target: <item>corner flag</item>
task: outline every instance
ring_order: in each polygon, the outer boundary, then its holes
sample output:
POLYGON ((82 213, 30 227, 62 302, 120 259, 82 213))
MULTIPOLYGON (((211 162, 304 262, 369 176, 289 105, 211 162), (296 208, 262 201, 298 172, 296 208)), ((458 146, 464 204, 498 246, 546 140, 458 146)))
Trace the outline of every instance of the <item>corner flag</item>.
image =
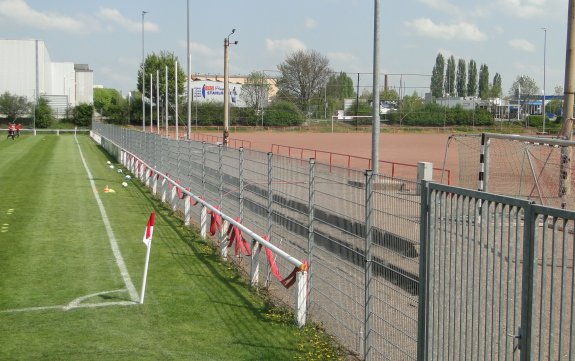
POLYGON ((155 214, 153 213, 152 212, 148 221, 145 233, 143 239, 143 243, 149 248, 152 240, 153 233, 154 221, 155 214))
POLYGON ((143 304, 145 295, 146 284, 150 253, 151 247, 151 243, 153 234, 154 222, 154 218, 155 214, 151 213, 150 217, 147 224, 143 239, 143 243, 146 244, 147 248, 143 277, 142 282, 142 289, 140 297, 140 304, 143 304))

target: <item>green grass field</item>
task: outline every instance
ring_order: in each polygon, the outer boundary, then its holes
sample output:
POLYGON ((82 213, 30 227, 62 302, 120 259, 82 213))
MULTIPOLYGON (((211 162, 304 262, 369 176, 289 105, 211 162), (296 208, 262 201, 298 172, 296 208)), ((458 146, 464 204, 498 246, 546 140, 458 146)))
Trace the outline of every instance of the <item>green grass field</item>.
POLYGON ((86 136, 40 134, 36 136, 23 136, 15 141, 0 139, 0 360, 316 360, 337 358, 326 337, 319 335, 311 328, 298 329, 288 316, 267 305, 265 301, 248 289, 234 270, 219 261, 215 251, 193 231, 186 228, 137 181, 131 181, 127 188, 121 187, 122 175, 108 167, 106 154, 86 136), (80 155, 80 149, 86 160, 130 280, 139 294, 146 250, 142 237, 150 212, 156 213, 145 303, 141 305, 134 301, 113 251, 109 234, 80 155), (103 193, 105 186, 115 189, 115 193, 103 193))

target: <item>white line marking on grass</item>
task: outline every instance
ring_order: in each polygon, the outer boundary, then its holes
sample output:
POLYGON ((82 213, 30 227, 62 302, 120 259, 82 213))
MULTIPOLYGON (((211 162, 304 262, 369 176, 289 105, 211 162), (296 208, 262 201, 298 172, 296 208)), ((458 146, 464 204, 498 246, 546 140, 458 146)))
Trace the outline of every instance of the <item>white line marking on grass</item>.
POLYGON ((134 306, 139 304, 132 301, 119 301, 111 302, 89 303, 81 303, 88 299, 107 294, 123 292, 126 292, 126 289, 118 289, 120 290, 115 290, 100 292, 80 297, 75 299, 66 305, 62 306, 61 305, 53 306, 31 307, 25 308, 4 310, 0 311, 0 313, 11 313, 28 312, 35 311, 56 310, 60 310, 67 311, 80 308, 95 308, 113 306, 134 306))
POLYGON ((76 135, 74 135, 79 152, 93 191, 94 196, 97 202, 108 236, 113 253, 126 287, 130 295, 130 299, 134 302, 139 302, 139 296, 131 279, 116 240, 106 212, 97 190, 92 174, 89 169, 81 149, 76 135))
MULTIPOLYGON (((113 303, 114 304, 127 302, 125 301, 113 302, 107 303, 101 303, 83 304, 81 303, 85 300, 102 295, 113 293, 123 292, 127 291, 124 289, 120 289, 118 290, 107 291, 95 293, 80 297, 74 300, 67 305, 62 307, 65 310, 69 310, 74 308, 85 307, 89 307, 86 305, 96 305, 92 307, 98 307, 97 305, 105 305, 113 303)), ((133 302, 129 302, 127 303, 133 304, 133 302)))

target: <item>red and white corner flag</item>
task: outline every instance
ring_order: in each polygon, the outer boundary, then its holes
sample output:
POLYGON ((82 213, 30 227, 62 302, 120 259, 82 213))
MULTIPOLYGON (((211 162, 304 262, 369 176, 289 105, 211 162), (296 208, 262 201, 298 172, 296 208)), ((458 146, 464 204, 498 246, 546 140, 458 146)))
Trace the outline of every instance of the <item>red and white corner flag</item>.
POLYGON ((147 224, 145 234, 144 232, 143 242, 147 247, 151 247, 150 246, 152 239, 153 234, 154 222, 155 213, 151 213, 150 217, 147 224))
POLYGON ((143 304, 144 301, 148 270, 150 253, 151 247, 151 243, 153 234, 154 222, 154 218, 155 214, 151 213, 150 217, 147 224, 143 239, 143 243, 146 244, 147 248, 143 277, 142 280, 142 288, 140 298, 140 304, 143 304))

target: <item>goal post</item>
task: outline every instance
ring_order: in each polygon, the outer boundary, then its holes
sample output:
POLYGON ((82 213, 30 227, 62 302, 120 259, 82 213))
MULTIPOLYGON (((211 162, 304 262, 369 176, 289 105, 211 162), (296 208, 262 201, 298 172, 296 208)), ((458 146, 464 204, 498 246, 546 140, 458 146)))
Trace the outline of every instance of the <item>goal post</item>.
MULTIPOLYGON (((575 142, 556 138, 527 136, 504 134, 483 133, 483 143, 481 134, 469 135, 452 135, 450 140, 451 148, 446 148, 446 157, 456 158, 458 164, 455 185, 472 189, 480 189, 488 192, 528 199, 540 204, 559 207, 563 204, 569 208, 575 207, 575 199, 572 194, 563 194, 565 177, 562 170, 561 159, 562 152, 572 149, 575 142)), ((573 173, 572 167, 566 172, 573 173)))

